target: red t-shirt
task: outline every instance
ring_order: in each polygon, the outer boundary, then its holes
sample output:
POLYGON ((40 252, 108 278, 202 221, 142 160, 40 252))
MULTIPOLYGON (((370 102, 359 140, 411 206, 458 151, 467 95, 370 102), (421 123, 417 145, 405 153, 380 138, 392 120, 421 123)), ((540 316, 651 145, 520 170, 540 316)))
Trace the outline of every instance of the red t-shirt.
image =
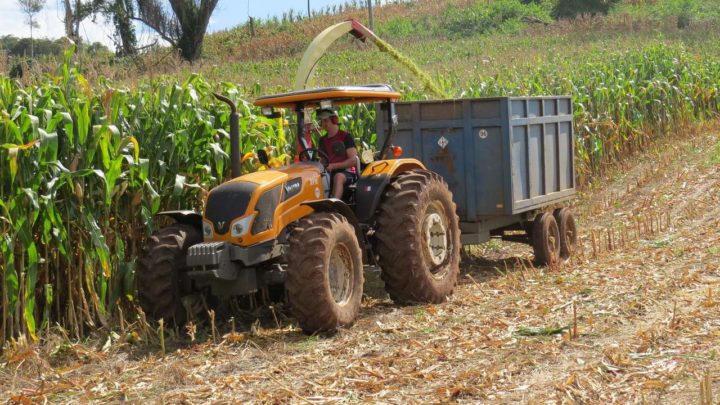
MULTIPOLYGON (((347 149, 356 147, 353 137, 345 131, 339 130, 334 136, 330 137, 327 136, 320 138, 320 147, 322 151, 326 153, 329 159, 329 163, 337 163, 345 161, 348 157, 347 153, 347 149)), ((353 165, 349 170, 355 173, 355 168, 353 165)))

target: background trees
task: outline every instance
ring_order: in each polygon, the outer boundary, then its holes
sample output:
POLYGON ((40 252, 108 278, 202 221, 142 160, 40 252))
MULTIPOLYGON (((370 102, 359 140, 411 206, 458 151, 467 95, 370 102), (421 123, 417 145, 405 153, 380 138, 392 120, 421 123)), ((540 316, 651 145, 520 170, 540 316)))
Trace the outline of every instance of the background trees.
POLYGON ((31 58, 35 57, 34 56, 33 33, 32 29, 39 26, 35 18, 36 15, 41 11, 45 4, 46 0, 17 0, 17 3, 26 17, 26 21, 30 28, 31 52, 31 58))
MULTIPOLYGON (((80 23, 88 17, 102 15, 112 22, 115 28, 115 43, 118 56, 131 56, 137 53, 137 37, 133 21, 139 21, 152 29, 163 39, 176 48, 185 60, 192 61, 200 57, 203 41, 211 15, 219 0, 169 0, 170 10, 166 8, 162 0, 63 0, 65 32, 67 37, 79 44, 81 40, 79 33, 80 23)), ((29 2, 41 0, 21 0, 29 2)))

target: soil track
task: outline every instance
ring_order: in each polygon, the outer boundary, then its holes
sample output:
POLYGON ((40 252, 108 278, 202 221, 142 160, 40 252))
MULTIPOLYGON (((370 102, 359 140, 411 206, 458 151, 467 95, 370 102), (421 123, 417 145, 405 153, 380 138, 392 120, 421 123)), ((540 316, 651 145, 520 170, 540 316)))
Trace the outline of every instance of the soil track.
MULTIPOLYGON (((267 309, 247 331, 217 336, 214 344, 208 328, 199 328, 197 336, 203 343, 180 342, 163 359, 155 344, 149 353, 123 337, 96 345, 49 342, 40 347, 19 347, 6 353, 0 373, 0 401, 35 402, 123 401, 181 403, 233 402, 278 403, 620 403, 697 403, 714 389, 717 398, 720 391, 720 335, 720 130, 709 126, 662 144, 574 202, 582 242, 578 256, 556 269, 532 268, 529 246, 495 242, 469 249, 462 265, 461 282, 449 302, 438 305, 398 307, 386 298, 377 275, 369 274, 361 317, 355 326, 328 338, 303 336, 283 314, 283 308, 267 309), (701 395, 701 380, 710 382, 701 395)), ((136 335, 152 341, 147 330, 136 329, 136 335)))

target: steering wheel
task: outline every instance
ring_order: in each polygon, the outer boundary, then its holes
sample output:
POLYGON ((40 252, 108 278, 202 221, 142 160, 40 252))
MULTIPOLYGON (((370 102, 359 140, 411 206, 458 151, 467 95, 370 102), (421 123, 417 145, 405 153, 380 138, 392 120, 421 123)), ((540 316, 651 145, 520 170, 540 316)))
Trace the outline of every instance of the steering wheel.
POLYGON ((318 161, 318 157, 322 157, 326 162, 322 164, 326 168, 329 164, 329 159, 328 155, 324 152, 316 148, 312 147, 310 148, 306 148, 301 151, 298 156, 302 160, 304 154, 306 156, 307 160, 311 160, 318 161), (312 155, 316 158, 311 158, 312 155))

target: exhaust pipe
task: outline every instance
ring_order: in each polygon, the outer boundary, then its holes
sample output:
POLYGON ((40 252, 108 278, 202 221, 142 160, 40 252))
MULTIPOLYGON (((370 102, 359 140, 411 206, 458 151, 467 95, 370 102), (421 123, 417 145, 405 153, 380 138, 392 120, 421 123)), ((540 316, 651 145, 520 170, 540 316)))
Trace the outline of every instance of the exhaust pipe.
POLYGON ((228 98, 213 92, 214 96, 219 100, 229 105, 231 109, 230 120, 230 133, 231 149, 230 153, 231 167, 231 174, 232 178, 240 177, 241 173, 240 139, 239 134, 239 118, 235 104, 228 98))

